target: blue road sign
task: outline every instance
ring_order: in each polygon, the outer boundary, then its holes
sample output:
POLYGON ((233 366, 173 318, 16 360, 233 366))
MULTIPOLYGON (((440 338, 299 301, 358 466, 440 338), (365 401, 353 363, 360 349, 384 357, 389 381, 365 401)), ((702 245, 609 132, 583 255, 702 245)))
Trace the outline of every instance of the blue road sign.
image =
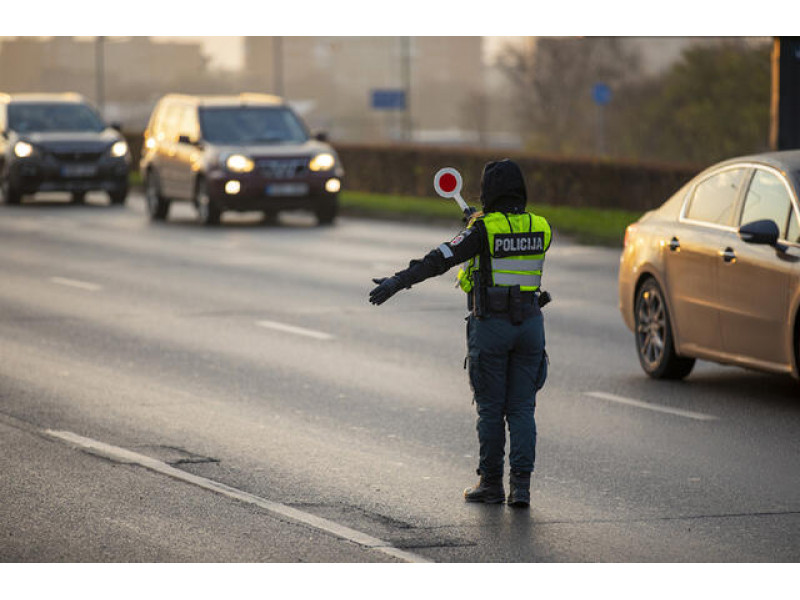
POLYGON ((404 110, 406 107, 406 99, 405 90, 399 89, 378 89, 372 90, 371 101, 371 105, 373 109, 382 110, 404 110))
POLYGON ((612 96, 611 88, 604 83, 596 83, 592 89, 592 96, 595 103, 600 106, 604 106, 610 103, 612 96))

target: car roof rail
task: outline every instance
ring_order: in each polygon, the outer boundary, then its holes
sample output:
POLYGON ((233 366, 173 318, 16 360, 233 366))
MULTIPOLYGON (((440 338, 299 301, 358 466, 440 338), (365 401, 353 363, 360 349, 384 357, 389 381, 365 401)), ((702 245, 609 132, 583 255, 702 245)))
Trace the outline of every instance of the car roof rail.
POLYGON ((43 92, 16 93, 12 94, 0 92, 0 101, 4 101, 8 102, 16 100, 27 101, 68 100, 78 102, 87 102, 86 98, 81 94, 76 92, 63 92, 59 93, 43 92))
POLYGON ((239 94, 240 99, 243 101, 259 102, 273 104, 284 104, 284 99, 279 96, 270 94, 248 92, 244 92, 239 94))

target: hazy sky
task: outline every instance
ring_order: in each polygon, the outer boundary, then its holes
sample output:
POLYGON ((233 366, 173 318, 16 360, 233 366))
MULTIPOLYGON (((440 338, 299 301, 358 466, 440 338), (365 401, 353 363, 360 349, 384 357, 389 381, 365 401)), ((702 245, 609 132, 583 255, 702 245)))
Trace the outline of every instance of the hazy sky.
POLYGON ((243 38, 240 36, 216 36, 210 37, 198 36, 162 37, 154 36, 154 40, 167 40, 175 42, 179 42, 183 41, 192 43, 201 42, 203 46, 203 50, 211 59, 210 64, 212 68, 237 69, 243 66, 243 38))
MULTIPOLYGON (((201 41, 205 53, 210 57, 212 68, 237 69, 243 65, 243 38, 239 36, 221 36, 217 37, 187 36, 176 37, 153 37, 157 40, 182 41, 195 43, 201 41)), ((484 53, 486 58, 491 58, 504 44, 522 38, 516 37, 485 37, 484 53)))

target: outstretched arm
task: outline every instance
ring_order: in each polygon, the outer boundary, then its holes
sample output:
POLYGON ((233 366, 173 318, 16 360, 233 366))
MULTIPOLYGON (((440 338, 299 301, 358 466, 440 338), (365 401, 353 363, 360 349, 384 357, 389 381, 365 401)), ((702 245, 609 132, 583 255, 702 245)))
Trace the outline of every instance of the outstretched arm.
POLYGON ((390 277, 373 279, 378 286, 370 292, 370 302, 376 305, 380 305, 402 289, 409 287, 431 277, 441 275, 454 266, 467 260, 481 252, 485 236, 480 234, 481 222, 476 222, 475 225, 462 231, 450 241, 444 243, 432 250, 423 258, 410 261, 409 267, 390 277))

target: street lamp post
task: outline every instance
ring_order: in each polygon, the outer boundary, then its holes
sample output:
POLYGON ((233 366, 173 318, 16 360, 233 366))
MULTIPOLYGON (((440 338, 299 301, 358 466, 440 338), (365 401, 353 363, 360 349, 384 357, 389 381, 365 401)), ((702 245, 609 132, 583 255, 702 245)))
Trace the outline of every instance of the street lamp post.
POLYGON ((104 67, 104 46, 105 36, 98 36, 96 40, 95 53, 96 90, 96 102, 101 115, 105 118, 105 96, 104 67))
POLYGON ((273 86, 276 95, 283 97, 284 95, 283 66, 283 41, 281 36, 273 36, 273 86))
POLYGON ((411 104, 411 46, 412 40, 410 36, 402 36, 402 73, 405 102, 403 117, 403 136, 405 141, 411 141, 412 137, 411 104))

